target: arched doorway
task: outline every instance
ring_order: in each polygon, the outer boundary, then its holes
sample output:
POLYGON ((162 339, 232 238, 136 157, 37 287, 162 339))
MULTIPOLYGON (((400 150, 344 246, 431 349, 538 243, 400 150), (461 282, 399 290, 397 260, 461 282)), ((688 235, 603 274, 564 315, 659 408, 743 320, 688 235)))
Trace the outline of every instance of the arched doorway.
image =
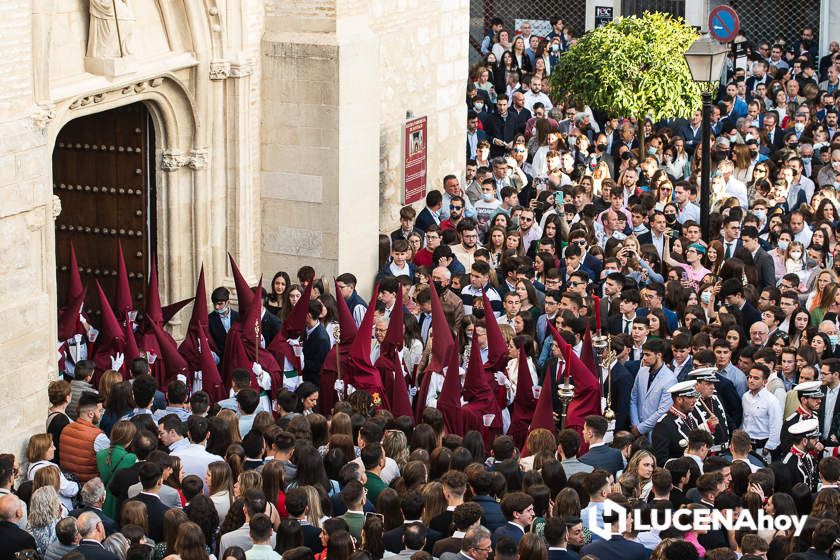
POLYGON ((72 120, 63 127, 57 137, 53 153, 53 190, 61 201, 62 211, 55 223, 57 290, 59 307, 66 301, 71 240, 75 248, 82 280, 89 288, 85 307, 93 316, 99 312, 95 284, 98 279, 108 297, 113 297, 116 288, 118 243, 122 244, 135 309, 142 309, 151 258, 156 249, 155 139, 155 134, 151 116, 145 104, 139 102, 72 120))

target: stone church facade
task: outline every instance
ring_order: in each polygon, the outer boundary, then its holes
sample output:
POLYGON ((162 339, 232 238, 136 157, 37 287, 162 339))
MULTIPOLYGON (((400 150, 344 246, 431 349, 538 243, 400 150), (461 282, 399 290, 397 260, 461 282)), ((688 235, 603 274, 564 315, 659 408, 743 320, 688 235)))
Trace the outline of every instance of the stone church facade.
MULTIPOLYGON (((21 451, 28 435, 43 431, 47 409, 46 386, 56 375, 56 309, 61 303, 69 240, 75 244, 90 296, 98 279, 106 289, 116 269, 116 242, 123 244, 139 309, 152 255, 156 257, 163 304, 191 297, 202 264, 210 287, 233 284, 226 256, 230 251, 250 280, 309 263, 327 278, 348 270, 357 273, 366 294, 377 264, 377 234, 395 227, 401 202, 402 128, 407 112, 428 117, 428 182, 439 189, 444 174, 462 172, 465 111, 462 95, 467 66, 468 1, 464 0, 6 0, 0 4, 0 257, 0 325, 0 353, 4 358, 0 376, 0 449, 21 451)), ((171 322, 177 336, 190 307, 171 322)))

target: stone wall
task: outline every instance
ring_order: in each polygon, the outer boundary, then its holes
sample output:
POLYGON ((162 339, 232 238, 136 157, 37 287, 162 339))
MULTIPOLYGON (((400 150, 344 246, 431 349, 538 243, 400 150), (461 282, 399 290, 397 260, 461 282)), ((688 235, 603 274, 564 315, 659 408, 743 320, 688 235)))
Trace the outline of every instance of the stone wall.
POLYGON ((3 357, 3 366, 0 372, 0 426, 4 427, 0 440, 0 450, 21 453, 29 434, 42 431, 47 402, 45 389, 49 379, 55 377, 55 283, 52 241, 52 190, 47 179, 51 159, 44 130, 35 125, 32 118, 33 104, 31 23, 28 0, 8 0, 0 4, 0 103, 0 247, 0 293, 3 299, 0 316, 4 328, 0 332, 0 353, 3 357))
POLYGON ((266 30, 263 49, 262 214, 262 268, 267 275, 281 269, 293 274, 301 264, 311 264, 326 277, 350 270, 358 275, 365 295, 370 287, 377 257, 376 233, 396 228, 402 193, 402 127, 407 111, 428 116, 428 188, 440 188, 445 173, 463 174, 466 110, 462 101, 467 65, 468 0, 410 0, 397 3, 387 0, 346 1, 300 0, 292 3, 269 0, 266 4, 266 30))
MULTIPOLYGON (((408 110, 416 116, 428 116, 428 145, 427 188, 442 189, 442 177, 451 173, 463 177, 466 134, 466 106, 464 101, 468 67, 467 39, 469 30, 469 0, 409 0, 397 3, 390 0, 371 0, 372 26, 380 38, 379 66, 382 83, 380 145, 380 230, 389 232, 398 227, 399 211, 402 205, 403 123, 408 110)), ((418 211, 424 207, 422 201, 414 204, 418 211)))

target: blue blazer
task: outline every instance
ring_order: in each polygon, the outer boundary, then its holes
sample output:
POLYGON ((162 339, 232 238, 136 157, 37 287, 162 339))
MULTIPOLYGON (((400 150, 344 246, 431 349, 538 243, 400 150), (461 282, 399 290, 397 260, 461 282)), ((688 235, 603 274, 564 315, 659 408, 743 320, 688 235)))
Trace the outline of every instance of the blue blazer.
POLYGON ((473 498, 473 502, 478 503, 481 507, 483 512, 482 517, 482 523, 491 533, 508 523, 503 514, 499 503, 494 499, 487 495, 478 495, 473 498))
POLYGON ((424 207, 419 213, 415 221, 415 228, 419 229, 425 233, 429 226, 433 224, 437 224, 437 222, 432 215, 432 213, 428 208, 424 207))
POLYGON ((548 549, 548 560, 577 560, 580 558, 578 554, 573 551, 567 550, 554 550, 548 549))
POLYGON ((579 458, 580 461, 595 468, 600 468, 614 475, 619 471, 624 469, 624 462, 620 451, 616 449, 612 448, 607 445, 600 445, 589 450, 586 454, 579 458))
POLYGON ((304 364, 302 374, 304 381, 311 381, 317 385, 320 378, 320 371, 324 361, 330 349, 330 339, 323 326, 319 324, 303 341, 302 348, 304 359, 304 364))
POLYGON ((649 369, 646 365, 639 368, 631 394, 630 412, 632 425, 637 425, 640 432, 646 435, 650 433, 661 416, 666 413, 672 403, 672 399, 667 389, 678 382, 671 370, 663 364, 652 385, 648 387, 649 369))
POLYGON ((524 535, 525 532, 507 522, 505 524, 495 530, 492 535, 492 540, 494 547, 499 537, 504 536, 511 538, 517 545, 524 535))
POLYGON ((623 560, 647 560, 652 553, 641 544, 627 540, 619 535, 615 535, 609 540, 604 540, 594 541, 581 550, 581 555, 593 555, 600 559, 607 559, 620 558, 623 560))

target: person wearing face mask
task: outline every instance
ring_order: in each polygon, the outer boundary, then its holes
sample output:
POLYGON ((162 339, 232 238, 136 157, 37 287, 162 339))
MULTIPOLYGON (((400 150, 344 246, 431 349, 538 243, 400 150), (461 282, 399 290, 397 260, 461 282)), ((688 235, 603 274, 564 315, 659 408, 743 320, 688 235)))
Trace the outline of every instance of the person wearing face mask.
POLYGON ((216 349, 220 362, 223 357, 224 348, 227 334, 230 329, 232 324, 239 321, 239 313, 231 308, 229 304, 230 294, 229 290, 224 287, 218 287, 211 293, 211 300, 213 304, 214 311, 208 314, 208 323, 210 334, 216 349))
POLYGON ((490 114, 490 110, 491 104, 489 94, 485 91, 476 87, 474 83, 470 82, 467 86, 467 93, 466 102, 468 111, 474 111, 482 123, 482 127, 486 126, 486 120, 490 114))

